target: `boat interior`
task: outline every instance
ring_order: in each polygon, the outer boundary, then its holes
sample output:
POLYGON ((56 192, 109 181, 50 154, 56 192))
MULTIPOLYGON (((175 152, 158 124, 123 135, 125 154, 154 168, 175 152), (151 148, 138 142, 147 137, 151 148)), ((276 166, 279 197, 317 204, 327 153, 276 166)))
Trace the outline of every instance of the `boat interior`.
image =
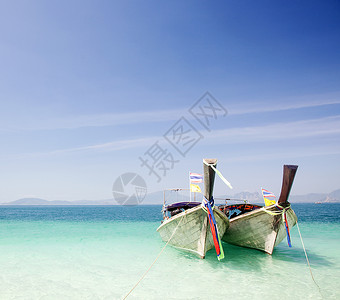
POLYGON ((166 206, 163 210, 164 216, 168 218, 172 217, 188 209, 190 209, 199 205, 201 205, 201 202, 178 202, 166 206))
POLYGON ((253 211, 257 209, 259 209, 263 206, 251 204, 235 204, 233 205, 219 205, 218 207, 220 211, 221 211, 230 219, 234 218, 248 212, 253 211))

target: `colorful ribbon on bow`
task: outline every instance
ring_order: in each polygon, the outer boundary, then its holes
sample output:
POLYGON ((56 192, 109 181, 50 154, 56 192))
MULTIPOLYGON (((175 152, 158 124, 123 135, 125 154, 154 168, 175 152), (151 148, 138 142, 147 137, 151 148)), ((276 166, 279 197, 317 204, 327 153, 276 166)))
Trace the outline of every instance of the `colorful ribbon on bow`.
POLYGON ((214 202, 213 197, 209 202, 208 200, 204 198, 202 203, 205 208, 206 208, 208 216, 211 231, 215 248, 217 255, 218 260, 222 260, 224 257, 224 253, 220 237, 218 233, 218 230, 213 212, 213 208, 214 202))

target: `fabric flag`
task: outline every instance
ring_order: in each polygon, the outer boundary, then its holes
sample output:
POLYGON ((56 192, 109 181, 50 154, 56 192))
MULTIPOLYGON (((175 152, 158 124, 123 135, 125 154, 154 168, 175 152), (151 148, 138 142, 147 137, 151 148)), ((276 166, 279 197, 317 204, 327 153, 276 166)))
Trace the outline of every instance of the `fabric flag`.
POLYGON ((203 175, 196 173, 191 173, 190 171, 190 183, 202 183, 203 181, 203 175))
POLYGON ((271 192, 262 188, 261 191, 262 189, 263 200, 264 198, 265 206, 275 205, 274 204, 276 203, 276 199, 275 195, 271 192))
POLYGON ((199 186, 195 184, 190 184, 190 191, 195 193, 196 192, 201 193, 201 190, 199 186))
POLYGON ((220 178, 230 189, 234 189, 233 188, 228 180, 223 176, 221 172, 216 169, 215 167, 211 165, 211 167, 220 178))
POLYGON ((204 159, 203 162, 205 165, 206 163, 206 165, 211 167, 224 183, 231 189, 233 189, 233 188, 228 180, 223 176, 221 172, 216 169, 212 164, 208 164, 204 159))

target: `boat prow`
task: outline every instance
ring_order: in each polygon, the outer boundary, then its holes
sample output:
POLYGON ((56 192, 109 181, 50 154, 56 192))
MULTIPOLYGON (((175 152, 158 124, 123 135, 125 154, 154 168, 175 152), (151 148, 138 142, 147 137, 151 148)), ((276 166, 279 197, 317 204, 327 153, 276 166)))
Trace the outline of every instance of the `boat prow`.
POLYGON ((278 203, 270 206, 264 207, 250 204, 230 205, 218 206, 226 215, 230 216, 230 224, 229 228, 225 233, 222 239, 226 242, 232 244, 239 246, 257 249, 272 255, 275 246, 277 246, 287 235, 287 230, 296 224, 297 218, 295 213, 288 202, 289 195, 297 168, 295 165, 284 165, 282 188, 278 203), (236 216, 232 216, 231 213, 234 209, 241 213, 236 216))
MULTIPOLYGON (((209 227, 207 213, 200 204, 195 207, 183 211, 168 219, 164 220, 157 230, 160 234, 162 240, 166 242, 170 241, 169 244, 178 248, 195 254, 204 259, 206 252, 214 247, 213 239, 209 227)), ((214 214, 218 229, 218 230, 222 237, 229 224, 228 218, 216 208, 214 208, 214 214)))
MULTIPOLYGON (((214 239, 209 225, 208 212, 200 202, 178 202, 173 204, 163 206, 163 211, 164 217, 162 223, 157 229, 163 241, 168 243, 173 246, 190 252, 195 254, 204 259, 206 252, 214 247, 214 239)), ((217 160, 210 160, 206 159, 204 162, 204 195, 207 200, 212 198, 214 182, 215 172, 212 170, 211 165, 216 166, 217 160)), ((229 219, 217 208, 213 206, 213 213, 216 223, 217 230, 221 238, 222 237, 229 225, 229 219)))

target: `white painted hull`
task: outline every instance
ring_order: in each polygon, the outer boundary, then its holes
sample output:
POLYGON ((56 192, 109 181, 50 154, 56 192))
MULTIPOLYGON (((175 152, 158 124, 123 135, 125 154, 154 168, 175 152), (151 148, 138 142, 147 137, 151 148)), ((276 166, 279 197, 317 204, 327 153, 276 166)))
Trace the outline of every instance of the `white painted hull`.
MULTIPOLYGON (((286 236, 286 229, 284 224, 282 221, 282 214, 274 216, 264 211, 264 207, 241 215, 231 219, 229 228, 225 233, 222 241, 239 246, 253 248, 264 251, 269 254, 272 254, 274 247, 278 245, 286 236)), ((287 219, 289 228, 292 228, 296 224, 297 218, 292 208, 289 208, 286 212, 287 219)), ((275 210, 275 206, 268 206, 266 210, 275 210)))
MULTIPOLYGON (((207 251, 208 251, 214 247, 213 239, 210 228, 207 212, 199 205, 195 207, 178 214, 164 221, 157 230, 160 234, 161 237, 164 242, 169 242, 169 244, 178 248, 194 253, 203 259, 207 251)), ((229 225, 229 220, 225 215, 216 208, 214 208, 214 215, 220 237, 222 237, 229 225)))

